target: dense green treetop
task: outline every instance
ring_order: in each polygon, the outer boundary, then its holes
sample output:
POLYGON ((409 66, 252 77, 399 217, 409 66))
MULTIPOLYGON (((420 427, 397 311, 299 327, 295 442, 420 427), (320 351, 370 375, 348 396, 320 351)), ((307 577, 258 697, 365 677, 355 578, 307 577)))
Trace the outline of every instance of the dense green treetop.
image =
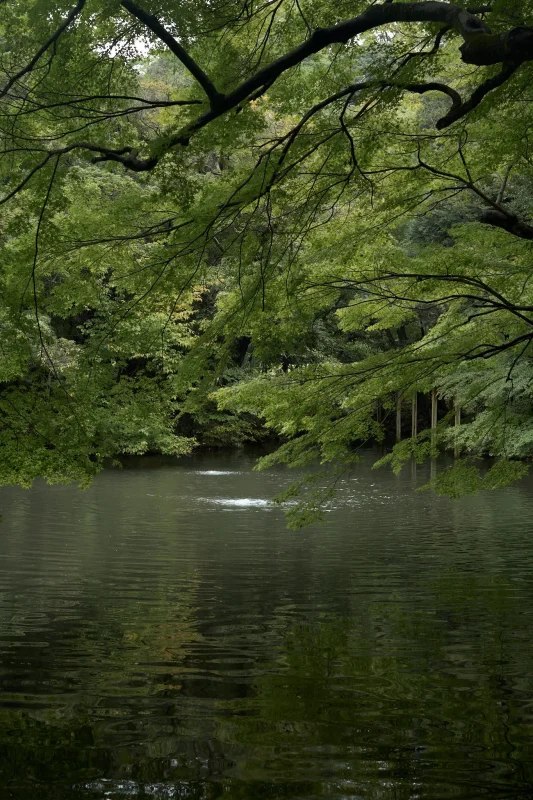
POLYGON ((523 472, 516 458, 530 457, 533 440, 531 346, 533 337, 531 104, 533 9, 531 0, 495 0, 475 9, 440 1, 371 3, 366 0, 297 0, 174 2, 80 0, 74 7, 56 0, 33 2, 0 3, 0 134, 2 139, 0 233, 2 239, 0 409, 1 481, 86 479, 110 456, 123 452, 186 452, 194 442, 176 431, 176 415, 200 412, 214 387, 222 410, 259 415, 288 441, 267 462, 352 461, 359 443, 384 435, 376 405, 392 411, 397 398, 437 388, 441 399, 464 409, 463 426, 453 431, 444 417, 435 436, 425 430, 397 446, 391 456, 396 467, 409 457, 427 458, 441 442, 463 452, 453 474, 440 476, 443 491, 501 485, 523 472), (497 457, 493 470, 483 480, 468 459, 487 452, 497 457), (235 346, 247 343, 235 373, 235 346), (210 291, 214 299, 209 315, 200 312, 210 291), (252 353, 254 372, 242 372, 252 353))

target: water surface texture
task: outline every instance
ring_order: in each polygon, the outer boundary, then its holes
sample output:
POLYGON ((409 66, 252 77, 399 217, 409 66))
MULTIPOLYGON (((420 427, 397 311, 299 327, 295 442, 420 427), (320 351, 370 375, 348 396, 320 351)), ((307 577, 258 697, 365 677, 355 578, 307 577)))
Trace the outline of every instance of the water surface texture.
POLYGON ((527 480, 507 490, 454 501, 412 491, 426 477, 408 468, 398 476, 360 464, 341 486, 344 505, 329 512, 325 526, 287 532, 282 511, 269 500, 293 479, 286 472, 254 473, 248 456, 202 455, 175 465, 155 466, 148 459, 138 468, 105 472, 85 493, 71 486, 1 490, 0 563, 0 798, 66 800, 103 798, 276 799, 390 800, 533 797, 533 482, 527 480))

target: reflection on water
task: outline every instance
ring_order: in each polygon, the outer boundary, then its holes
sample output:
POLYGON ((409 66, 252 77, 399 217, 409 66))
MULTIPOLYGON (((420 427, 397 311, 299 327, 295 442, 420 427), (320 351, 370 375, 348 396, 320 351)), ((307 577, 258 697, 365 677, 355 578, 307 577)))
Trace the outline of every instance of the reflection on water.
POLYGON ((330 512, 326 527, 285 531, 283 513, 268 500, 293 479, 285 473, 254 473, 246 456, 210 455, 164 467, 106 472, 89 491, 40 485, 31 490, 0 490, 4 523, 0 529, 0 798, 66 800, 73 798, 185 798, 192 800, 272 798, 348 800, 533 797, 533 595, 532 482, 494 494, 454 501, 412 492, 425 474, 373 472, 361 464, 341 488, 347 504, 330 512))

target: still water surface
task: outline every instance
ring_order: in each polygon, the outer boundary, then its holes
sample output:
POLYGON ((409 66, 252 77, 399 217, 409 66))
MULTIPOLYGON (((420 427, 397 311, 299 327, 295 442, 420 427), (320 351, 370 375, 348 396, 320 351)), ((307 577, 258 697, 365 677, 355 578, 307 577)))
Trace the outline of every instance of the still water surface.
POLYGON ((342 486, 343 506, 330 511, 326 526, 287 532, 282 511, 267 501, 294 478, 284 472, 254 473, 248 456, 202 455, 178 464, 154 467, 147 459, 140 468, 105 472, 88 491, 39 485, 31 490, 2 489, 0 499, 4 521, 0 529, 0 798, 62 800, 105 798, 266 799, 390 800, 533 797, 533 482, 527 481, 505 491, 454 501, 412 491, 426 476, 407 470, 398 477, 360 465, 342 486))

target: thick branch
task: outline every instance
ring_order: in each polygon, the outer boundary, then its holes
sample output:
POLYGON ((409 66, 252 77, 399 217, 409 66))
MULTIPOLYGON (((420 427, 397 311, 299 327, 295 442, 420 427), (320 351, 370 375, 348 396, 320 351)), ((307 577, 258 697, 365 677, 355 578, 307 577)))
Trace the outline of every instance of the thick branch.
POLYGON ((508 232, 517 237, 529 240, 533 240, 533 226, 522 221, 515 215, 494 209, 489 209, 483 212, 480 221, 485 224, 503 229, 508 232))
POLYGON ((142 172, 151 170, 157 165, 158 160, 155 156, 147 159, 138 159, 138 150, 131 147, 126 147, 120 150, 114 150, 90 143, 82 142, 68 146, 57 152, 65 153, 77 149, 82 149, 101 154, 93 159, 93 163, 104 161, 114 161, 120 163, 127 168, 135 172, 142 172))
POLYGON ((438 82, 430 82, 423 84, 388 84, 384 81, 384 85, 396 86, 410 92, 421 94, 432 91, 438 91, 447 95, 452 101, 452 108, 449 114, 455 112, 462 107, 462 98, 458 92, 445 84, 438 82))
POLYGON ((475 36, 465 36, 465 42, 461 48, 462 60, 466 63, 482 66, 505 62, 512 62, 521 63, 525 61, 533 60, 533 28, 522 26, 502 34, 494 34, 486 33, 475 36))
POLYGON ((458 6, 436 0, 398 4, 386 3, 370 6, 363 14, 333 26, 317 29, 301 44, 257 72, 228 95, 220 95, 208 77, 182 47, 154 17, 138 7, 132 0, 123 0, 122 5, 155 33, 176 55, 200 83, 211 101, 211 109, 195 121, 187 130, 182 132, 169 143, 169 147, 187 143, 192 134, 261 91, 264 86, 270 85, 284 73, 304 60, 333 44, 344 43, 365 32, 395 22, 431 22, 440 23, 456 30, 465 38, 490 33, 488 26, 474 15, 458 6))
POLYGON ((94 162, 103 161, 114 161, 120 163, 128 169, 138 172, 152 170, 157 165, 157 159, 138 160, 136 150, 130 147, 126 147, 119 150, 114 150, 87 142, 80 142, 63 147, 51 150, 44 157, 22 180, 16 187, 0 200, 0 206, 7 202, 24 189, 33 176, 47 165, 51 158, 55 156, 61 156, 76 150, 84 150, 100 154, 93 159, 94 162))
POLYGON ((316 29, 311 36, 298 46, 257 72, 225 98, 225 103, 232 107, 246 98, 266 83, 275 80, 286 71, 300 63, 305 59, 333 44, 345 44, 353 38, 370 30, 396 22, 429 22, 440 23, 455 29, 465 38, 478 34, 485 34, 491 32, 484 22, 458 6, 436 0, 428 0, 423 2, 379 4, 370 6, 363 14, 333 26, 316 29))
POLYGON ((150 14, 141 8, 135 3, 130 0, 123 0, 120 4, 148 28, 171 50, 202 87, 209 99, 212 107, 217 105, 222 97, 210 79, 207 75, 183 47, 164 27, 155 16, 150 14))
MULTIPOLYGON (((372 5, 361 15, 327 28, 316 29, 304 42, 257 72, 226 95, 220 94, 208 77, 184 49, 161 24, 157 19, 140 8, 131 0, 122 0, 121 4, 160 38, 188 69, 201 85, 211 101, 211 108, 167 141, 158 153, 142 161, 131 147, 116 151, 81 143, 71 147, 89 149, 99 153, 98 160, 114 160, 135 171, 145 171, 154 168, 163 154, 177 145, 186 146, 193 135, 213 121, 257 95, 273 83, 285 72, 330 45, 344 43, 367 31, 396 22, 426 22, 442 24, 459 32, 469 46, 474 41, 485 42, 479 64, 496 63, 508 57, 509 47, 513 44, 515 55, 512 66, 506 67, 499 76, 484 83, 464 105, 456 90, 439 83, 406 85, 402 88, 420 93, 432 90, 444 92, 452 99, 452 108, 441 127, 460 117, 480 103, 483 96, 508 78, 516 68, 518 53, 522 59, 533 59, 533 48, 528 49, 529 29, 518 28, 508 34, 504 51, 500 46, 500 37, 493 37, 487 25, 472 13, 452 4, 438 0, 419 2, 385 3, 372 5)), ((470 63, 478 63, 473 59, 473 51, 468 50, 470 63)))
MULTIPOLYGON (((207 125, 212 121, 244 102, 267 85, 271 85, 285 72, 312 55, 333 44, 346 43, 351 39, 369 30, 395 22, 436 22, 455 29, 467 40, 480 37, 484 38, 490 34, 490 30, 484 22, 469 12, 455 5, 437 0, 429 0, 425 2, 401 3, 402 4, 386 3, 371 6, 361 15, 328 28, 316 29, 311 36, 298 46, 260 70, 241 84, 232 92, 222 97, 217 105, 201 116, 186 130, 182 132, 168 143, 168 148, 188 143, 190 136, 207 125)), ((458 112, 460 97, 449 88, 446 92, 453 100, 452 112, 458 112)), ((503 57, 498 45, 493 51, 494 63, 498 63, 503 57)), ((487 49, 482 63, 486 63, 487 49)), ((533 59, 533 48, 528 57, 533 59)))
POLYGON ((446 116, 440 119, 437 124, 437 128, 441 130, 467 115, 480 104, 487 94, 499 87, 509 80, 520 65, 517 61, 506 65, 500 73, 481 84, 473 93, 469 100, 463 103, 454 104, 446 116))

